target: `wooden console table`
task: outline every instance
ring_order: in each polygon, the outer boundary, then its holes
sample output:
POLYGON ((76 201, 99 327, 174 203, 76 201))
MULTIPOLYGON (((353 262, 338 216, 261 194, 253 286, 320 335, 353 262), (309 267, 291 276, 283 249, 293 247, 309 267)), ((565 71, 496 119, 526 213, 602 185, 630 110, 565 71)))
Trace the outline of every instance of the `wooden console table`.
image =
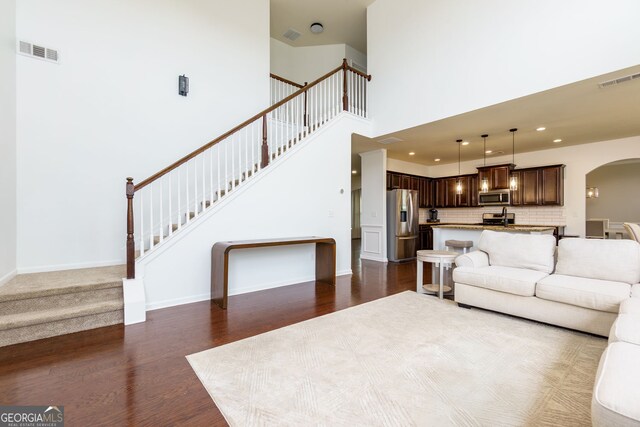
POLYGON ((223 309, 227 309, 228 296, 229 252, 234 249, 243 249, 289 245, 308 244, 314 243, 316 247, 316 265, 315 272, 317 281, 335 285, 336 271, 336 244, 334 238, 312 237, 298 237, 292 238, 228 241, 218 242, 213 245, 212 250, 211 293, 211 300, 223 309))

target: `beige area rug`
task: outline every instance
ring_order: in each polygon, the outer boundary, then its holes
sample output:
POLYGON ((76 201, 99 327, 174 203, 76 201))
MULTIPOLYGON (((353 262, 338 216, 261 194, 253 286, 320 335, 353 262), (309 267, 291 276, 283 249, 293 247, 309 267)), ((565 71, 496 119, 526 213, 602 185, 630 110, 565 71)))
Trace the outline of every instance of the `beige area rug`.
POLYGON ((410 425, 439 426, 590 426, 590 408, 592 388, 599 359, 606 346, 605 339, 479 310, 458 308, 454 303, 410 292, 398 294, 188 356, 188 361, 231 426, 280 425, 302 426, 319 425, 405 426, 410 425))

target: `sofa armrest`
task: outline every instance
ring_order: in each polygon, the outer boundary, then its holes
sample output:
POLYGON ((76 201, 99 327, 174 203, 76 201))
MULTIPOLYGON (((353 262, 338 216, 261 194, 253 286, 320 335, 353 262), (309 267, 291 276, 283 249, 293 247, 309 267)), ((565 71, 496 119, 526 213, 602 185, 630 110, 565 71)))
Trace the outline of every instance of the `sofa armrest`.
POLYGON ((479 250, 477 250, 458 256, 455 260, 456 266, 461 267, 471 267, 476 268, 481 267, 485 267, 489 265, 489 258, 487 253, 479 250))

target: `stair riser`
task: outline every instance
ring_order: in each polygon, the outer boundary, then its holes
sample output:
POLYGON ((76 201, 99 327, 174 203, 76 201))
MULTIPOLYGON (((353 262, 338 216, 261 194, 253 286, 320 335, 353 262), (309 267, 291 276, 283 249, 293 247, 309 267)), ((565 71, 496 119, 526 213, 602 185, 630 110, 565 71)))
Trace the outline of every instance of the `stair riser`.
POLYGON ((124 314, 123 310, 118 310, 93 315, 78 317, 63 320, 0 331, 0 347, 45 338, 56 336, 123 323, 124 319, 124 314))
POLYGON ((32 312, 44 310, 50 310, 59 307, 68 307, 91 303, 97 303, 112 300, 123 301, 123 293, 122 286, 115 288, 109 288, 92 290, 27 299, 2 302, 0 304, 0 314, 5 315, 32 312))

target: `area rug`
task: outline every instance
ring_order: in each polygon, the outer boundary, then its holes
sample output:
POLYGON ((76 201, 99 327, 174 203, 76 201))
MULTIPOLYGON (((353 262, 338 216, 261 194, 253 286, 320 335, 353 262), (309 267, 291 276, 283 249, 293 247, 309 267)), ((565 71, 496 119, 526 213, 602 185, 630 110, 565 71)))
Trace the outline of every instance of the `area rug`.
POLYGON ((233 426, 276 425, 305 426, 313 425, 388 426, 402 425, 455 426, 590 426, 590 408, 592 388, 599 359, 606 346, 606 339, 480 310, 459 308, 453 303, 408 291, 188 356, 188 361, 229 424, 233 426))

